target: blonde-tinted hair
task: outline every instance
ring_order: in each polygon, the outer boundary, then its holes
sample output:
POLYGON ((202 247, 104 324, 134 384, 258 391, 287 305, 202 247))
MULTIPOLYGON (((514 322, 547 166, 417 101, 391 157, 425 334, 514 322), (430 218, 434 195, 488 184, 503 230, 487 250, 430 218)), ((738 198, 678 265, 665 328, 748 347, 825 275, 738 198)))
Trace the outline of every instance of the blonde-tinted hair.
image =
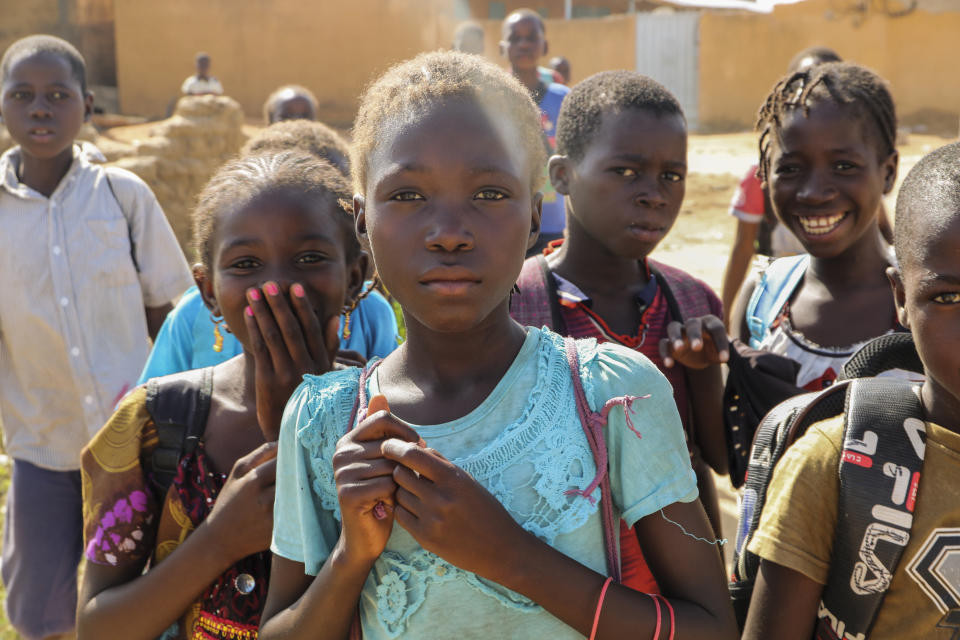
POLYGON ((479 103, 491 117, 510 119, 515 126, 520 142, 526 149, 531 175, 531 190, 541 187, 547 157, 539 110, 526 88, 506 71, 479 56, 451 51, 425 53, 391 68, 368 87, 362 98, 353 133, 352 171, 355 190, 365 192, 369 160, 384 132, 392 126, 408 124, 430 112, 436 106, 460 100, 479 103))

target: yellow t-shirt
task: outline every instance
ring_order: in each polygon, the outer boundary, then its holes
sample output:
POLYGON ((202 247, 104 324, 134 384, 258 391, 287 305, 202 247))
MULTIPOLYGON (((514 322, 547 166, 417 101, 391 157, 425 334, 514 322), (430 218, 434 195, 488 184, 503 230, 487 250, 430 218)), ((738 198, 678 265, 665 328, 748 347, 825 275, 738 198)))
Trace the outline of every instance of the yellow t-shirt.
MULTIPOLYGON (((933 640, 960 638, 960 435, 928 421, 926 427, 926 450, 910 539, 900 559, 870 635, 871 640, 922 638, 933 640)), ((800 572, 820 584, 826 584, 837 521, 839 486, 838 471, 842 446, 843 418, 839 416, 812 425, 804 436, 796 441, 776 466, 759 527, 747 548, 762 558, 800 572)))

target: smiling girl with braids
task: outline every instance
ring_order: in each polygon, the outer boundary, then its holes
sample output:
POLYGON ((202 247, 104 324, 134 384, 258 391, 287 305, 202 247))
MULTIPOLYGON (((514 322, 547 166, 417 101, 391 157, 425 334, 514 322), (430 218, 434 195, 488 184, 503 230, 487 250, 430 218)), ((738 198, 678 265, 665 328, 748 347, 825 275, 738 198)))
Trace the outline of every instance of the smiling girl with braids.
POLYGON ((878 231, 877 218, 883 196, 892 190, 897 175, 896 118, 893 101, 885 82, 866 68, 846 63, 826 63, 793 73, 778 82, 760 110, 758 128, 761 132, 759 174, 768 189, 774 213, 798 238, 808 253, 773 261, 759 277, 746 281, 732 314, 732 333, 755 348, 786 356, 800 363, 797 385, 815 391, 831 384, 845 361, 866 341, 899 327, 884 270, 895 262, 891 250, 878 231))

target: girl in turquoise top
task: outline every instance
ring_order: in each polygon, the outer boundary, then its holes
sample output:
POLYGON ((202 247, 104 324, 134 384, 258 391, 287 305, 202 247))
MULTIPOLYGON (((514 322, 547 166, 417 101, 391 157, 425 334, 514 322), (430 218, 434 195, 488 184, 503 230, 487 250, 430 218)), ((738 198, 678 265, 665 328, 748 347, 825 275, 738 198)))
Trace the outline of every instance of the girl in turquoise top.
POLYGON ((357 231, 370 247, 378 272, 403 309, 408 341, 371 367, 307 377, 286 406, 280 434, 271 581, 260 630, 262 638, 347 638, 357 610, 364 638, 620 638, 624 637, 733 638, 736 632, 718 552, 702 540, 712 531, 700 504, 670 386, 646 357, 615 345, 581 341, 575 347, 587 402, 595 409, 626 394, 643 397, 611 410, 604 430, 613 510, 636 531, 668 604, 608 582, 595 459, 580 423, 563 339, 545 330, 523 327, 510 319, 507 303, 528 247, 537 241, 540 218, 539 182, 545 160, 537 108, 517 80, 477 56, 440 52, 421 55, 388 71, 364 96, 354 132, 357 231))

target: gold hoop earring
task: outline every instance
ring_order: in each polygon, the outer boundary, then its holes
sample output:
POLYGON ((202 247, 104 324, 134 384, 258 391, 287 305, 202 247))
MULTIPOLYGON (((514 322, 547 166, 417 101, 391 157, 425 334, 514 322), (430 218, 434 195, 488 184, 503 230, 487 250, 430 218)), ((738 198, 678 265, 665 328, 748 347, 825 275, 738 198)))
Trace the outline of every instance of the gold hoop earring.
POLYGON ((217 353, 222 353, 223 347, 224 339, 219 326, 225 321, 222 317, 218 318, 217 319, 211 311, 210 318, 214 325, 213 331, 214 333, 214 338, 213 351, 217 353))

